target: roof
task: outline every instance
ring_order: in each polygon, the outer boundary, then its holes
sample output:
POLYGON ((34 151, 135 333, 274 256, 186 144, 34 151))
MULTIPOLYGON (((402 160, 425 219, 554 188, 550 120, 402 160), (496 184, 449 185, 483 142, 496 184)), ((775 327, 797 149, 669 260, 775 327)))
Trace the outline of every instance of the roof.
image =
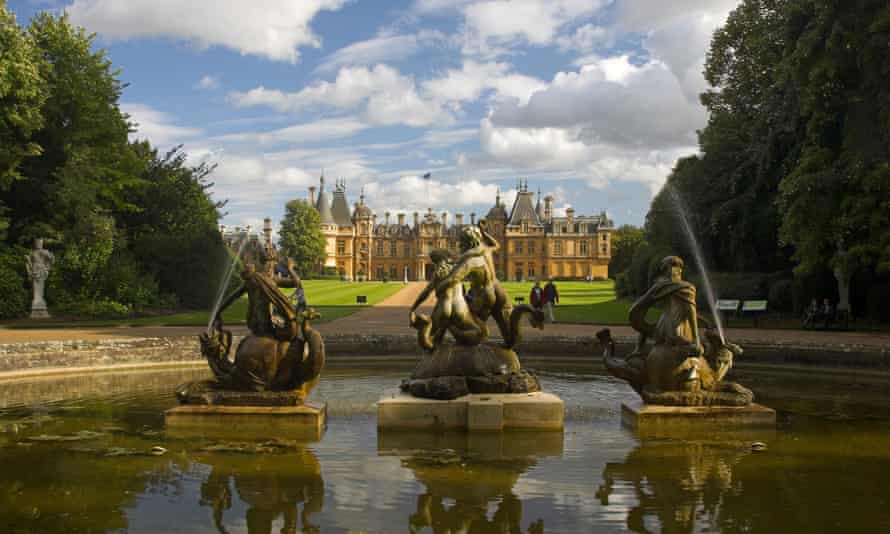
POLYGON ((533 204, 533 198, 534 194, 525 190, 520 190, 517 194, 511 213, 509 223, 511 225, 518 225, 525 222, 535 225, 540 225, 541 223, 538 217, 533 204))
POLYGON ((335 222, 331 212, 330 205, 326 191, 324 189, 324 184, 322 180, 322 183, 316 203, 316 209, 319 214, 321 224, 334 224, 335 222))
POLYGON ((349 226, 352 224, 350 212, 345 193, 345 188, 341 186, 334 190, 331 212, 335 223, 341 226, 349 226))

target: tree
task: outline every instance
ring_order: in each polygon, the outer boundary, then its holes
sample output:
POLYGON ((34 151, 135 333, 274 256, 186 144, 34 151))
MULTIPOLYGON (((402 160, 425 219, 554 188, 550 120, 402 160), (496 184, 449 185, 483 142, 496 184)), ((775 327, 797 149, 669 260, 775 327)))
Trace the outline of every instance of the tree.
POLYGON ((630 265, 635 251, 645 240, 644 229, 630 225, 623 225, 616 229, 612 236, 612 255, 609 267, 609 277, 614 278, 619 273, 624 272, 630 265))
POLYGON ((292 200, 286 204, 286 213, 280 224, 279 234, 280 238, 279 244, 282 253, 294 259, 298 274, 304 275, 316 269, 319 263, 323 259, 325 250, 325 240, 321 232, 318 212, 306 200, 292 200))
MULTIPOLYGON (((7 10, 5 0, 0 0, 0 65, 0 191, 6 191, 13 181, 24 178, 19 169, 20 163, 27 158, 39 155, 42 149, 32 138, 33 134, 43 126, 41 109, 47 97, 46 83, 41 74, 41 58, 31 39, 16 22, 14 15, 7 10)), ((5 233, 9 221, 3 215, 6 209, 0 200, 0 232, 5 233)))
POLYGON ((886 44, 890 38, 890 5, 880 0, 831 1, 802 0, 794 4, 792 35, 796 45, 786 57, 786 84, 799 92, 800 117, 805 126, 800 157, 781 182, 779 202, 784 216, 781 231, 781 238, 794 246, 797 272, 808 273, 828 265, 838 282, 839 309, 851 310, 849 292, 852 276, 863 269, 875 269, 879 272, 890 272, 890 146, 890 88, 887 83, 890 65, 886 44))

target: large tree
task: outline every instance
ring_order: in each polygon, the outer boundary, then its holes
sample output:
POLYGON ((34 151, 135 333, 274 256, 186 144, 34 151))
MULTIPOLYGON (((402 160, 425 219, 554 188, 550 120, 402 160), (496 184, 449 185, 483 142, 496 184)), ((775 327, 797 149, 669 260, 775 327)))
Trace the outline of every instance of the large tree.
POLYGON ((315 270, 324 256, 325 250, 325 241, 321 232, 318 212, 306 200, 292 200, 286 204, 286 213, 280 224, 279 234, 280 238, 279 244, 282 252, 289 257, 294 259, 298 274, 303 276, 315 270))
MULTIPOLYGON (((23 178, 19 168, 21 162, 27 158, 39 155, 42 147, 33 140, 33 134, 43 126, 42 107, 46 99, 47 87, 41 72, 41 57, 32 40, 17 23, 13 14, 7 10, 6 0, 0 0, 0 191, 7 191, 13 181, 23 178)), ((9 222, 3 215, 6 211, 0 199, 0 233, 4 234, 9 222)))
POLYGON ((800 155, 791 169, 782 179, 780 203, 784 216, 780 236, 794 247, 798 272, 809 272, 828 266, 835 273, 840 297, 839 309, 849 309, 849 287, 852 276, 863 269, 890 271, 890 107, 890 53, 890 5, 884 0, 801 0, 793 3, 790 13, 789 36, 796 44, 785 59, 783 84, 799 95, 800 119, 805 127, 800 155))
POLYGON ((609 264, 609 275, 612 279, 619 273, 624 272, 631 264, 634 252, 645 240, 644 229, 630 225, 622 225, 613 232, 612 239, 612 253, 611 260, 609 264))

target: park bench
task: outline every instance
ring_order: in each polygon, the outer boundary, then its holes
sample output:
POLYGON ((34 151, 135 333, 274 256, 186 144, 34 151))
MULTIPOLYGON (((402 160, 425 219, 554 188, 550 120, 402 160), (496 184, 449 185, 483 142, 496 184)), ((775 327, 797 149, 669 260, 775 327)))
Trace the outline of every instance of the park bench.
POLYGON ((514 299, 514 303, 518 305, 524 303, 525 299, 524 297, 520 296, 516 296, 514 299))
POLYGON ((728 327, 729 323, 729 314, 735 315, 739 308, 741 301, 737 299, 718 299, 716 303, 716 308, 718 312, 723 317, 723 321, 728 327))
POLYGON ((356 298, 356 303, 359 304, 367 304, 367 296, 365 295, 357 295, 356 298))
POLYGON ((747 300, 743 301, 741 311, 743 314, 748 313, 753 315, 754 319, 754 326, 757 328, 759 316, 763 313, 767 311, 768 300, 747 300))

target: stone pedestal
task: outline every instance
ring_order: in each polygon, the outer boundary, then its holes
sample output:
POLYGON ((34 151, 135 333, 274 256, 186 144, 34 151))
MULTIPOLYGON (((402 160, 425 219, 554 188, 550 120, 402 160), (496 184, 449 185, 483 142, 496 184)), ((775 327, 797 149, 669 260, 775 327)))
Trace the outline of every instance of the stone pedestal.
POLYGON ((450 400, 439 400, 419 398, 403 393, 380 399, 377 404, 378 410, 377 424, 379 429, 418 429, 441 430, 496 431, 511 429, 538 430, 562 430, 564 417, 564 403, 558 396, 549 393, 535 392, 524 394, 469 394, 450 400))
POLYGON ((243 406, 221 405, 182 405, 165 411, 165 421, 168 433, 174 434, 178 437, 231 437, 236 435, 242 437, 273 437, 293 439, 303 438, 318 439, 326 426, 326 403, 320 403, 307 403, 297 406, 243 406))
POLYGON ((635 402, 622 404, 621 411, 622 423, 629 428, 645 431, 667 429, 680 432, 684 430, 756 428, 776 428, 776 413, 773 409, 757 404, 739 407, 733 406, 700 406, 691 407, 654 405, 635 402))
POLYGON ((36 302, 32 303, 32 306, 30 316, 31 319, 46 319, 51 317, 48 312, 46 303, 45 302, 36 302))

